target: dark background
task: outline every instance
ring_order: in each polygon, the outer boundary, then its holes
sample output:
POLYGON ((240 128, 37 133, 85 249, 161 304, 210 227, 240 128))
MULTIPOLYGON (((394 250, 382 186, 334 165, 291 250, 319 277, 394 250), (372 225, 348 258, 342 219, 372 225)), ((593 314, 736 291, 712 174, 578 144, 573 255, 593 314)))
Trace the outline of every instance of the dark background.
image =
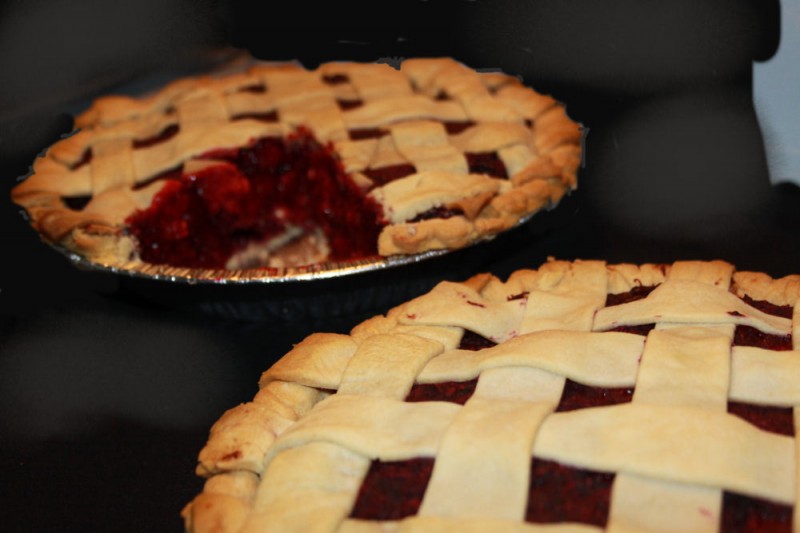
POLYGON ((180 530, 179 510, 203 485, 193 474, 195 459, 210 426, 224 410, 253 396, 260 372, 302 338, 317 330, 346 332, 358 322, 432 286, 439 279, 462 279, 477 271, 491 271, 503 278, 517 268, 536 267, 549 256, 628 262, 722 259, 776 276, 800 272, 800 195, 796 185, 770 183, 762 134, 752 103, 753 62, 768 60, 780 44, 778 0, 610 0, 416 2, 328 3, 250 3, 208 0, 142 0, 135 2, 16 0, 0 7, 0 178, 0 235, 3 254, 0 270, 0 520, 5 530, 180 530), (475 68, 501 69, 566 103, 568 113, 588 130, 579 189, 554 209, 494 241, 420 265, 350 279, 250 288, 192 287, 143 282, 77 269, 38 239, 8 195, 38 153, 71 129, 71 116, 102 92, 140 92, 177 76, 199 72, 244 49, 267 60, 299 60, 309 68, 328 60, 394 61, 403 57, 448 54, 475 68))

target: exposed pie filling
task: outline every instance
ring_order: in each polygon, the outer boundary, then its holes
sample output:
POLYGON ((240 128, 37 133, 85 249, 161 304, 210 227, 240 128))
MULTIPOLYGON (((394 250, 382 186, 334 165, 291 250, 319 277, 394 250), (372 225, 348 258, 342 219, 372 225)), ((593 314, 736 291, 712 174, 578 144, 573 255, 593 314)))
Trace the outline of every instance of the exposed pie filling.
POLYGON ((720 527, 720 531, 765 532, 792 532, 792 506, 783 505, 757 498, 749 497, 725 491, 723 495, 722 513, 720 527))
POLYGON ((348 176, 330 150, 316 141, 308 132, 301 130, 287 138, 262 138, 246 148, 214 151, 203 155, 202 159, 220 160, 218 164, 167 181, 148 209, 136 212, 126 220, 130 232, 139 242, 141 258, 150 263, 199 268, 224 268, 230 257, 251 243, 265 242, 281 236, 292 226, 307 234, 318 227, 324 233, 330 250, 329 259, 333 261, 360 259, 376 255, 377 236, 385 223, 379 206, 364 195, 348 176))
POLYGON ((373 461, 359 491, 358 497, 350 516, 356 518, 379 520, 398 520, 416 514, 422 501, 426 487, 432 473, 434 462, 433 458, 417 458, 404 461, 389 462, 373 461))
POLYGON ((427 384, 415 384, 412 388, 405 400, 409 402, 434 401, 447 401, 463 405, 474 392, 477 383, 477 379, 461 382, 450 382, 427 384))
POLYGON ((460 342, 459 349, 472 350, 478 350, 496 345, 496 343, 474 332, 466 330, 464 333, 460 342))
POLYGON ((574 381, 567 379, 562 394, 559 404, 556 411, 563 412, 592 407, 620 404, 630 402, 632 399, 634 388, 614 388, 594 387, 583 385, 574 381))
MULTIPOLYGON (((534 523, 556 523, 575 522, 603 527, 607 523, 612 486, 616 474, 587 470, 533 457, 531 464, 531 481, 525 520, 534 523)), ((359 496, 350 517, 376 520, 397 520, 417 513, 435 461, 430 458, 416 458, 411 460, 384 463, 374 460, 360 489, 359 496)), ((721 531, 791 531, 793 507, 723 490, 721 531)), ((567 379, 557 411, 565 411, 630 402, 634 392, 633 388, 605 388, 588 386, 567 379)), ((790 436, 795 435, 792 409, 761 406, 729 401, 728 412, 740 417, 763 430, 790 436)), ((476 380, 422 385, 416 383, 405 401, 448 401, 464 404, 478 384, 476 380)), ((792 349, 791 338, 765 334, 753 328, 738 327, 733 344, 775 349, 792 349)), ((470 331, 465 331, 459 349, 478 350, 495 346, 494 342, 470 331)), ((609 296, 607 305, 617 305, 646 297, 654 287, 639 287, 627 293, 609 296)), ((792 306, 776 306, 770 303, 746 299, 748 304, 774 316, 791 317, 792 306)), ((641 327, 616 329, 646 335, 653 325, 641 327)))
MULTIPOLYGON (((377 255, 377 237, 385 223, 381 207, 361 191, 346 173, 329 147, 321 145, 307 130, 301 129, 286 139, 274 137, 259 139, 248 147, 216 150, 202 155, 199 159, 215 159, 220 163, 189 174, 177 169, 160 174, 145 185, 157 179, 168 181, 148 208, 134 213, 126 220, 129 233, 136 237, 141 258, 150 263, 192 268, 226 268, 231 257, 253 243, 265 243, 286 234, 288 228, 297 228, 296 234, 308 235, 316 228, 321 229, 330 248, 326 259, 332 261, 354 260, 377 255)), ((504 164, 495 152, 465 154, 470 172, 485 174, 500 178, 508 178, 504 164)), ((409 163, 366 169, 363 173, 379 186, 415 173, 417 169, 409 163)), ((417 222, 434 218, 444 219, 463 214, 460 209, 439 206, 419 214, 409 222, 417 222)), ((134 148, 148 147, 168 140, 178 133, 179 127, 174 124, 155 136, 134 142, 134 148)), ((382 130, 351 130, 352 139, 378 137, 388 133, 382 130)), ((79 211, 90 198, 68 200, 67 206, 79 211)), ((449 131, 458 132, 474 124, 467 122, 448 124, 449 131)), ((253 118, 269 122, 277 118, 272 113, 261 116, 245 115, 236 118, 253 118)), ((86 165, 92 158, 92 151, 87 151, 77 165, 86 165)))
POLYGON ((364 173, 373 180, 377 186, 383 185, 395 180, 412 174, 416 172, 416 168, 412 165, 408 164, 398 164, 371 169, 367 169, 364 173))
POLYGON ((611 489, 615 474, 597 472, 575 468, 547 460, 533 459, 531 463, 531 480, 525 520, 534 523, 552 523, 575 522, 605 527, 608 515, 611 489))

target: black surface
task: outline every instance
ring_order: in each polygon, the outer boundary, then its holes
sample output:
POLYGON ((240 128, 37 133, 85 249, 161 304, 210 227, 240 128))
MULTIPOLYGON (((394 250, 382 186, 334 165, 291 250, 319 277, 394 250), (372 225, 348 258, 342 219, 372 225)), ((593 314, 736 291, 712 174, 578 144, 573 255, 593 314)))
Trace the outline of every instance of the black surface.
MULTIPOLYGON (((151 47, 133 54, 142 33, 133 10, 116 34, 118 50, 109 55, 91 52, 106 43, 73 34, 62 2, 14 3, 3 12, 3 23, 48 19, 46 27, 84 41, 74 56, 59 56, 57 34, 44 51, 25 37, 12 42, 0 56, 24 78, 3 105, 2 188, 0 195, 0 337, 0 522, 4 531, 180 531, 179 510, 203 485, 193 474, 194 461, 211 425, 225 409, 252 398, 260 373, 295 343, 316 330, 345 332, 362 320, 424 290, 440 277, 462 279, 473 272, 491 271, 504 278, 517 268, 539 266, 549 255, 564 259, 595 258, 616 262, 674 261, 680 259, 726 259, 740 267, 779 276, 800 272, 800 190, 794 185, 770 186, 759 127, 752 105, 750 82, 753 61, 767 59, 777 46, 776 3, 699 1, 668 3, 630 0, 599 4, 586 1, 530 2, 531 9, 510 9, 502 2, 463 2, 448 10, 435 2, 407 2, 409 14, 345 24, 349 3, 311 21, 321 32, 303 33, 305 2, 293 3, 286 22, 270 33, 237 2, 201 2, 192 13, 184 2, 170 3, 179 11, 155 21, 143 38, 151 47), (569 114, 589 128, 579 189, 554 211, 537 215, 529 224, 467 253, 438 259, 433 270, 403 271, 351 282, 372 295, 358 301, 343 282, 258 294, 271 304, 285 302, 286 316, 259 321, 221 320, 193 302, 194 295, 174 294, 162 286, 136 286, 114 277, 76 270, 66 259, 39 242, 7 194, 47 139, 70 127, 63 109, 123 81, 193 68, 225 42, 251 48, 264 58, 301 58, 309 67, 320 60, 350 58, 367 60, 419 53, 455 55, 475 67, 502 68, 567 102, 569 114), (45 58, 57 74, 49 92, 32 64, 45 58), (20 111, 26 87, 37 87, 35 106, 20 111), (351 300, 332 309, 335 316, 323 316, 329 299, 351 300), (164 50, 188 51, 183 60, 164 58, 164 50), (324 30, 338 22, 343 31, 324 30)), ((83 26, 102 26, 111 15, 100 12, 83 26)), ((212 294, 210 299, 253 299, 253 295, 212 294)), ((406 14, 395 1, 387 9, 406 14)))

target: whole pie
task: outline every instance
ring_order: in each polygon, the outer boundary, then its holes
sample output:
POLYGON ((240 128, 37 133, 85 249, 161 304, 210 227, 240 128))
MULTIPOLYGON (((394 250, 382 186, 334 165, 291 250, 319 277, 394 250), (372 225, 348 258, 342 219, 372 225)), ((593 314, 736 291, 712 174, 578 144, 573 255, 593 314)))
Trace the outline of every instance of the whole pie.
POLYGON ((581 130, 558 101, 524 86, 517 78, 497 72, 477 72, 447 57, 406 59, 398 69, 383 63, 333 62, 308 70, 296 64, 257 63, 241 72, 177 80, 147 97, 102 97, 76 119, 76 132, 53 145, 33 166, 32 174, 13 190, 12 199, 27 211, 33 225, 45 239, 94 262, 119 266, 141 263, 203 269, 237 269, 341 261, 460 248, 510 228, 534 212, 553 204, 575 187, 581 152, 581 130))
POLYGON ((460 283, 443 281, 428 293, 359 324, 349 334, 313 333, 262 374, 256 398, 225 413, 212 428, 208 442, 199 455, 198 473, 208 477, 203 491, 182 511, 188 531, 710 531, 790 531, 797 526, 800 445, 795 437, 800 399, 800 275, 774 279, 763 273, 740 272, 724 261, 681 261, 670 264, 609 264, 597 260, 548 262, 537 269, 517 271, 504 282, 486 273, 460 283))

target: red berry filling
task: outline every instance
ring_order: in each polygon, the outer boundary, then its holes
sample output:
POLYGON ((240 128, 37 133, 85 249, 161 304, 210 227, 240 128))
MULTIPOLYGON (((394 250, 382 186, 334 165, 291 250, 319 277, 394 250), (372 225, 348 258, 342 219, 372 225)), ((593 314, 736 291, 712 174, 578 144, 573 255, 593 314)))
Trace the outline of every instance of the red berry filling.
MULTIPOLYGON (((609 307, 623 304, 643 299, 647 297, 657 286, 637 286, 627 292, 607 295, 605 306, 609 307)), ((636 326, 618 326, 612 329, 612 331, 622 332, 636 334, 646 336, 655 326, 655 324, 645 324, 636 326)))
POLYGON ((646 298, 657 286, 637 286, 626 292, 615 294, 608 294, 606 298, 605 306, 609 307, 631 302, 646 298))
POLYGON ((421 213, 408 222, 418 222, 433 219, 447 219, 455 216, 459 216, 464 214, 462 210, 457 208, 449 208, 442 206, 440 206, 421 213))
POLYGON ((266 93, 267 89, 266 85, 262 84, 254 84, 249 86, 243 87, 237 91, 241 93, 261 94, 266 93))
POLYGON ((465 153, 470 173, 480 174, 484 174, 499 178, 508 178, 507 170, 504 164, 496 152, 489 152, 485 153, 465 153))
MULTIPOLYGON (((737 326, 734 337, 734 345, 745 346, 753 346, 773 350, 790 350, 793 348, 791 335, 782 336, 763 333, 755 328, 748 326, 737 326)), ((791 319, 793 312, 793 307, 789 305, 781 306, 773 304, 767 301, 755 300, 746 296, 743 299, 746 303, 765 313, 779 317, 791 319)))
POLYGON ((348 135, 351 140, 361 140, 379 138, 389 134, 388 130, 377 128, 357 128, 348 130, 348 135))
POLYGON ((790 407, 781 407, 758 405, 729 401, 727 407, 728 412, 740 417, 763 430, 787 436, 794 437, 795 433, 793 415, 793 409, 790 407))
POLYGON ((163 129, 160 133, 148 138, 135 140, 132 143, 132 147, 135 149, 150 147, 160 143, 165 142, 179 133, 180 129, 179 124, 172 124, 163 129))
POLYGON ((82 154, 80 158, 69 166, 71 170, 76 170, 81 167, 87 164, 92 160, 93 156, 93 152, 91 148, 87 148, 82 154))
POLYGON ((414 384, 406 398, 405 401, 410 402, 438 401, 446 401, 463 405, 473 395, 477 382, 477 377, 476 379, 460 382, 449 382, 426 384, 414 384))
POLYGON ((416 168, 410 164, 397 164, 383 167, 366 169, 363 173, 367 176, 378 186, 380 186, 395 180, 416 173, 416 168))
POLYGON ((247 119, 256 120, 261 122, 274 123, 279 121, 278 112, 274 110, 273 111, 269 111, 257 113, 245 113, 239 114, 233 117, 233 120, 238 120, 247 119))
POLYGON ((327 238, 330 249, 330 260, 350 260, 377 255, 377 236, 385 223, 379 206, 364 195, 346 174, 330 150, 316 141, 309 132, 302 130, 286 138, 262 138, 246 148, 215 151, 204 156, 226 162, 168 181, 147 209, 136 212, 126 220, 130 232, 138 240, 142 259, 151 263, 200 268, 223 268, 230 257, 251 243, 264 241, 282 234, 289 225, 309 230, 320 227, 327 238))
POLYGON ((618 326, 609 330, 611 331, 628 333, 640 335, 647 336, 649 332, 655 328, 655 324, 642 324, 644 325, 626 326, 618 326))
POLYGON ((615 474, 585 470, 571 467, 554 462, 534 458, 531 463, 529 495, 525 520, 534 523, 552 523, 575 522, 605 527, 607 521, 610 504, 610 493, 615 474))
POLYGON ((758 532, 785 533, 792 531, 792 506, 771 502, 761 499, 728 492, 724 492, 721 518, 720 531, 727 532, 754 533, 758 532))
POLYGON ((634 389, 626 387, 622 388, 613 388, 593 387, 581 384, 571 380, 567 379, 556 411, 563 412, 592 407, 615 405, 630 402, 632 399, 634 389))
POLYGON ((350 515, 351 518, 371 520, 397 520, 417 514, 433 469, 434 458, 415 458, 410 460, 390 462, 373 461, 359 491, 357 499, 350 515))
POLYGON ((734 345, 741 346, 750 346, 763 348, 776 351, 792 350, 792 339, 791 335, 782 336, 764 333, 753 327, 740 325, 736 327, 734 335, 734 345))
POLYGON ((474 121, 466 120, 462 121, 448 121, 443 123, 448 134, 453 135, 460 133, 476 124, 474 121))
POLYGON ((474 332, 467 330, 465 330, 463 334, 458 348, 465 350, 478 350, 491 347, 496 345, 496 343, 474 332))

